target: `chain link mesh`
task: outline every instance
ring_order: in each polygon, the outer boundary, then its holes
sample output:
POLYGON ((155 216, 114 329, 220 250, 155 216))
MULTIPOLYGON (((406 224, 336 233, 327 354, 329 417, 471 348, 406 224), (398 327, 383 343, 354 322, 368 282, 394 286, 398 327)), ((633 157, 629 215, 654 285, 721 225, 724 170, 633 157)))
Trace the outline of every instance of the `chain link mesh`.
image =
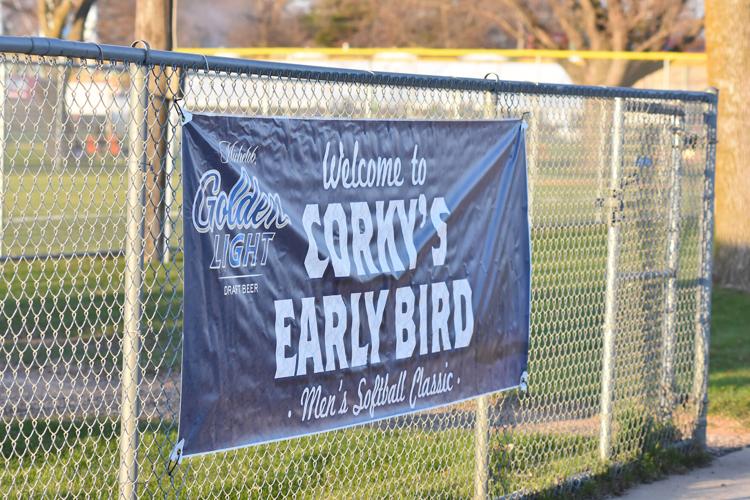
POLYGON ((552 88, 545 91, 464 90, 378 78, 336 81, 331 75, 299 77, 287 72, 219 72, 200 67, 158 65, 4 53, 0 58, 2 77, 1 263, 0 448, 0 497, 98 496, 260 497, 454 497, 520 495, 573 489, 581 478, 638 460, 649 450, 698 440, 704 411, 713 156, 715 101, 604 90, 552 88), (470 119, 523 116, 527 119, 533 254, 531 325, 528 392, 513 392, 345 430, 187 460, 169 476, 166 463, 176 439, 180 391, 183 271, 181 203, 180 120, 177 99, 184 109, 221 113, 304 117, 470 119), (605 326, 609 300, 613 316, 612 357, 607 361, 605 326), (479 416, 487 415, 486 436, 478 436, 479 416), (611 393, 607 393, 602 374, 611 368, 611 393), (486 489, 474 490, 477 477, 486 478, 486 489), (605 401, 611 404, 611 414, 602 416, 605 401), (477 404, 488 404, 488 412, 477 412, 477 404))

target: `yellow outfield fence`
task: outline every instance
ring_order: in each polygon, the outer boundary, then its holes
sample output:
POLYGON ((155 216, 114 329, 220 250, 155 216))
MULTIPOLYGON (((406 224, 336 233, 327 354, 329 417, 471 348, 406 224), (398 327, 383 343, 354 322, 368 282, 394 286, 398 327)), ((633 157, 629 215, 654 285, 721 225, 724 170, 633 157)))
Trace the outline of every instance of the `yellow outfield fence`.
POLYGON ((218 48, 178 48, 177 51, 212 55, 225 55, 230 53, 238 57, 260 59, 296 56, 303 54, 322 55, 333 58, 369 58, 387 54, 402 54, 422 58, 452 59, 483 56, 512 59, 532 59, 577 60, 575 59, 666 61, 697 65, 706 64, 706 53, 663 52, 592 51, 580 50, 503 49, 462 49, 422 48, 418 47, 398 48, 375 47, 363 48, 331 47, 254 47, 232 48, 220 47, 218 48))
POLYGON ((638 82, 633 86, 641 88, 704 90, 708 87, 706 71, 706 54, 701 52, 645 52, 566 50, 510 49, 446 49, 415 47, 401 48, 369 47, 220 47, 216 48, 180 48, 176 51, 210 55, 262 60, 271 60, 323 66, 337 66, 375 71, 408 72, 454 76, 481 77, 489 73, 497 74, 500 79, 556 83, 574 83, 559 64, 564 61, 582 64, 587 60, 617 60, 661 62, 661 67, 638 82))

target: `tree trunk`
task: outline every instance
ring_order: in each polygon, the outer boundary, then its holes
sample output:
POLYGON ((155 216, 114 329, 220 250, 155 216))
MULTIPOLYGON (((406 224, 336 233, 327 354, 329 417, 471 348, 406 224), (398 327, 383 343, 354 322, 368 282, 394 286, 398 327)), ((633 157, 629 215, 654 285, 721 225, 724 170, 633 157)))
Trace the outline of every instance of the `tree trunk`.
MULTIPOLYGON (((146 75, 148 83, 149 97, 145 117, 147 124, 148 135, 145 148, 147 168, 145 182, 144 258, 145 261, 159 259, 164 251, 164 231, 165 167, 167 148, 167 132, 170 96, 169 88, 171 71, 169 68, 155 66, 150 69, 150 73, 146 75)), ((137 0, 135 20, 135 39, 147 41, 151 49, 172 50, 172 33, 171 28, 172 4, 171 0, 137 0)))
POLYGON ((719 90, 718 136, 715 193, 715 253, 714 278, 717 284, 750 291, 750 171, 750 130, 748 124, 746 107, 750 101, 750 86, 747 81, 750 76, 750 4, 745 0, 706 0, 706 34, 708 58, 709 83, 719 90))

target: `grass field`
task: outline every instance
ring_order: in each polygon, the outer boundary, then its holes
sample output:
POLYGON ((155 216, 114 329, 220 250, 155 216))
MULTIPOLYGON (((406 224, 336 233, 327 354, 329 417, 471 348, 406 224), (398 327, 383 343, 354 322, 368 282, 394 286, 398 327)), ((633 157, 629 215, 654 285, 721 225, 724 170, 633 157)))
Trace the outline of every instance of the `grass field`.
MULTIPOLYGON (((188 498, 223 497, 248 494, 258 498, 288 496, 301 491, 311 498, 388 497, 408 498, 434 496, 445 498, 467 498, 472 496, 474 466, 473 429, 458 427, 437 432, 368 426, 185 461, 173 478, 166 477, 164 456, 176 435, 175 429, 165 429, 158 424, 144 424, 140 430, 141 443, 139 492, 144 496, 162 496, 180 490, 188 498)), ((3 491, 22 491, 32 497, 54 494, 71 498, 93 491, 106 497, 116 496, 116 466, 118 426, 116 421, 105 419, 73 423, 43 422, 12 426, 2 449, 6 467, 0 485, 3 491), (29 454, 34 448, 57 450, 42 454, 29 454)), ((686 465, 692 457, 674 453, 654 443, 644 448, 638 456, 643 464, 615 473, 597 459, 597 438, 565 433, 548 433, 493 431, 490 437, 489 478, 491 495, 496 496, 519 491, 552 493, 551 488, 562 479, 586 470, 594 480, 573 491, 580 496, 594 495, 597 491, 616 489, 638 478, 654 477, 667 469, 666 463, 686 465)), ((632 439, 631 433, 641 433, 639 425, 623 429, 614 446, 632 439)))
POLYGON ((713 299, 709 389, 709 413, 735 419, 741 422, 746 428, 750 429, 750 294, 722 289, 715 289, 713 299))
MULTIPOLYGON (((5 195, 2 214, 1 255, 10 257, 105 251, 111 250, 117 252, 122 251, 126 220, 125 200, 129 180, 125 156, 113 157, 109 154, 78 158, 68 154, 58 167, 54 167, 54 159, 41 143, 34 144, 10 142, 7 150, 3 175, 5 195)), ((176 222, 178 208, 181 204, 179 164, 170 181, 175 197, 170 220, 176 222)), ((182 231, 180 225, 175 223, 173 232, 175 236, 182 231)))

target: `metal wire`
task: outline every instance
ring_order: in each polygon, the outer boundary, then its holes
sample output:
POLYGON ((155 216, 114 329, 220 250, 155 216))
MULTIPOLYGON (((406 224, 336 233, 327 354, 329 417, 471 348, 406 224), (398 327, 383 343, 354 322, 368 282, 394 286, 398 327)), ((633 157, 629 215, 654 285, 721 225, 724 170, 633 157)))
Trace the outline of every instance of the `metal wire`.
POLYGON ((51 496, 318 497, 455 497, 517 495, 571 490, 586 476, 636 461, 653 449, 702 441, 704 432, 716 102, 715 95, 423 77, 291 66, 156 51, 58 41, 0 37, 1 213, 0 331, 4 332, 0 362, 0 498, 51 496), (533 254, 531 338, 528 389, 346 430, 187 460, 168 475, 169 456, 176 437, 180 382, 183 283, 181 210, 180 121, 176 100, 185 110, 250 115, 454 120, 523 116, 527 120, 533 254))

